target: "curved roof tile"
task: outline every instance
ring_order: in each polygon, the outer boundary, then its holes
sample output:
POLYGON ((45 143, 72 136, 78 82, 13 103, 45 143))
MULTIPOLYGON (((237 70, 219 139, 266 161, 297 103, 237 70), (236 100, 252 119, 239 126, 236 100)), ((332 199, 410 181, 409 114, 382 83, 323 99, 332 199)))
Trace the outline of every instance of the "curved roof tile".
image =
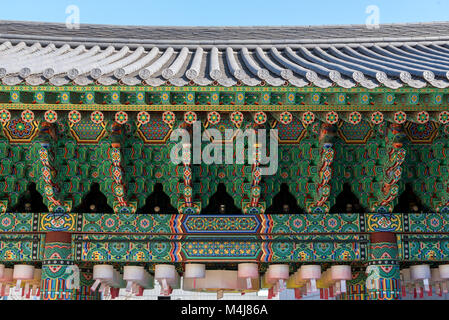
POLYGON ((348 88, 358 85, 368 88, 383 86, 395 89, 405 85, 420 88, 426 86, 442 88, 449 87, 449 22, 441 22, 414 24, 395 24, 381 25, 379 29, 368 29, 362 25, 285 27, 160 27, 81 25, 80 29, 68 29, 62 24, 8 21, 0 21, 0 79, 5 84, 13 85, 24 82, 31 85, 40 85, 47 82, 54 85, 63 85, 71 82, 78 85, 85 85, 97 82, 108 86, 118 82, 130 85, 140 84, 158 86, 168 83, 175 86, 185 86, 192 82, 200 86, 211 85, 214 81, 223 86, 231 86, 239 83, 255 87, 263 82, 273 86, 281 86, 287 82, 294 86, 314 85, 325 88, 333 85, 348 88))

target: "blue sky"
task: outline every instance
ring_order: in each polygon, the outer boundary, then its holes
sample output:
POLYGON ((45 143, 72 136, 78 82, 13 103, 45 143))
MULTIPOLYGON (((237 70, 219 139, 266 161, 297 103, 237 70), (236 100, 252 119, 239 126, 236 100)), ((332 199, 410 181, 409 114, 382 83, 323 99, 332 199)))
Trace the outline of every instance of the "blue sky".
POLYGON ((332 24, 364 24, 368 15, 365 11, 368 5, 377 5, 380 11, 380 23, 423 22, 449 20, 449 0, 443 0, 267 0, 118 0, 4 0, 0 14, 0 20, 14 20, 60 22, 65 22, 67 16, 65 12, 67 5, 77 5, 80 10, 80 23, 87 23, 134 25, 195 25, 202 26, 219 25, 309 25, 332 24))

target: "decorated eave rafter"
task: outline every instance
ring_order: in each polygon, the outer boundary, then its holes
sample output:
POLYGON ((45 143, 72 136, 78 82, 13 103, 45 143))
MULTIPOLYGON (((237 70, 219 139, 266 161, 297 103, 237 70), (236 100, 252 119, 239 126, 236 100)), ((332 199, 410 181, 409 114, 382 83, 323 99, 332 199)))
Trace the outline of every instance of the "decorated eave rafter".
POLYGON ((176 28, 138 29, 144 40, 140 41, 128 38, 129 27, 116 27, 116 38, 104 38, 95 26, 82 25, 80 31, 73 31, 70 37, 59 25, 49 25, 50 30, 38 36, 27 30, 27 25, 10 22, 0 22, 0 77, 3 84, 8 85, 26 84, 34 86, 48 84, 57 86, 72 85, 82 86, 99 84, 107 86, 121 84, 132 86, 140 85, 154 87, 169 85, 177 87, 192 86, 281 86, 328 88, 334 86, 348 89, 358 87, 373 89, 382 87, 396 89, 403 87, 420 88, 449 88, 449 38, 440 36, 449 29, 449 23, 427 24, 389 25, 377 33, 358 27, 303 28, 309 38, 300 38, 298 27, 286 27, 272 28, 268 31, 273 40, 267 41, 257 28, 224 28, 221 37, 213 41, 209 39, 210 33, 219 32, 219 28, 204 28, 197 30, 198 40, 180 38, 185 30, 176 28), (410 33, 409 37, 400 36, 399 29, 405 34, 410 33))

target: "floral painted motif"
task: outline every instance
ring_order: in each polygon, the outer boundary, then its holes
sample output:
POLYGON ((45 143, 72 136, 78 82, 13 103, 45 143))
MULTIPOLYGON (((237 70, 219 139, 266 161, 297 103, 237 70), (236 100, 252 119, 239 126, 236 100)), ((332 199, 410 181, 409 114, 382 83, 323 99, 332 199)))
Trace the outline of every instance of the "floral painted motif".
POLYGON ((120 111, 115 114, 115 122, 116 122, 121 125, 126 123, 128 120, 128 114, 126 112, 120 111))
POLYGON ((267 120, 267 116, 265 112, 257 112, 254 116, 254 122, 259 125, 264 124, 267 120))
POLYGON ((192 124, 198 119, 197 114, 194 112, 189 111, 189 112, 184 113, 184 120, 186 123, 191 125, 192 124))
POLYGON ((78 123, 81 119, 81 114, 80 112, 76 110, 73 110, 68 113, 68 118, 71 123, 78 123))
POLYGON ((333 111, 331 111, 326 114, 326 122, 330 124, 336 124, 338 122, 339 118, 337 113, 333 111))
POLYGON ((142 111, 137 114, 137 119, 139 123, 143 125, 148 123, 150 120, 150 115, 149 113, 145 111, 142 111))
POLYGON ((11 113, 7 110, 6 109, 2 109, 0 112, 0 122, 3 124, 8 123, 6 122, 10 121, 11 117, 11 113))
POLYGON ((175 115, 174 113, 170 111, 167 111, 163 113, 162 118, 163 122, 171 126, 172 125, 173 125, 176 119, 175 115))
POLYGON ((219 123, 221 118, 220 114, 218 112, 212 111, 207 114, 207 119, 209 124, 214 125, 219 123))
POLYGON ((95 123, 95 124, 99 124, 103 122, 104 118, 104 116, 102 112, 98 111, 95 111, 91 113, 91 121, 95 123))
POLYGON ((21 112, 21 117, 23 121, 29 123, 33 121, 34 121, 35 117, 33 111, 29 110, 25 110, 21 112))
POLYGON ((302 116, 302 122, 305 124, 303 125, 308 125, 314 122, 315 120, 315 114, 311 112, 307 111, 308 112, 304 112, 302 116))
POLYGON ((44 113, 44 118, 46 122, 50 123, 54 123, 56 122, 58 117, 56 112, 52 110, 49 110, 44 113))

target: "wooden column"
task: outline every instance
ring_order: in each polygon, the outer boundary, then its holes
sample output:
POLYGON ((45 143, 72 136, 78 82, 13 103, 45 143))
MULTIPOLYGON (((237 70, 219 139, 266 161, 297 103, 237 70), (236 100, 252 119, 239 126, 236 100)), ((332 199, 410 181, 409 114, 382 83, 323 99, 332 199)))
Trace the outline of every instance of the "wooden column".
POLYGON ((391 232, 376 232, 371 234, 370 238, 371 242, 369 250, 369 259, 368 266, 366 270, 367 276, 366 285, 370 300, 397 300, 401 297, 399 260, 397 242, 395 234, 391 232))
POLYGON ((46 235, 44 250, 44 259, 42 263, 42 274, 41 279, 42 283, 41 288, 41 300, 71 300, 75 298, 74 293, 74 289, 71 288, 71 280, 74 275, 72 270, 73 266, 72 253, 71 234, 67 232, 48 232, 46 235))

